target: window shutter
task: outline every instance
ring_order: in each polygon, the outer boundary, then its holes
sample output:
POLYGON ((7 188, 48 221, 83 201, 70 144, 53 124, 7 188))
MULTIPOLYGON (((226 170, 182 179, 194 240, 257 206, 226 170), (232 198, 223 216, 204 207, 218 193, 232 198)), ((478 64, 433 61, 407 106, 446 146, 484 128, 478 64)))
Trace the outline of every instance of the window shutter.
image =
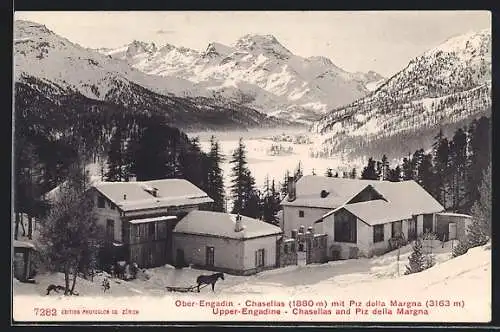
POLYGON ((255 266, 258 267, 258 251, 259 250, 255 251, 255 266))

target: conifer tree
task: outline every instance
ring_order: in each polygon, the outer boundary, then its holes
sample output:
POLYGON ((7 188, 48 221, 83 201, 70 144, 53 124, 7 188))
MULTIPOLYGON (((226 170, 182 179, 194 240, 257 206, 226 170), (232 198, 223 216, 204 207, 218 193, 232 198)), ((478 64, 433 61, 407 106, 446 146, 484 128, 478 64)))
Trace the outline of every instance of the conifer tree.
POLYGON ((280 193, 281 193, 281 197, 285 197, 287 195, 288 191, 288 182, 290 177, 290 173, 288 169, 285 173, 283 181, 281 184, 280 193))
POLYGON ((350 173, 349 176, 352 179, 356 179, 357 177, 357 172, 356 168, 353 168, 350 173))
POLYGON ((277 215, 278 211, 280 210, 280 206, 279 193, 276 191, 274 178, 270 184, 269 179, 266 175, 265 185, 262 200, 262 216, 264 221, 269 223, 276 224, 278 220, 277 215))
POLYGON ((299 161, 298 165, 294 173, 294 180, 297 181, 303 176, 303 172, 301 162, 299 161))
POLYGON ((427 192, 432 192, 433 187, 435 182, 435 178, 434 169, 432 162, 432 154, 422 154, 420 163, 418 165, 417 172, 418 176, 417 177, 417 181, 427 192))
POLYGON ((449 144, 448 140, 444 136, 441 129, 435 139, 433 146, 433 159, 435 167, 435 177, 436 181, 434 185, 434 192, 435 196, 442 205, 447 209, 447 201, 446 197, 447 191, 447 185, 449 165, 449 144))
POLYGON ((381 161, 381 174, 382 180, 386 181, 387 180, 389 179, 389 164, 387 156, 384 154, 381 161))
POLYGON ((246 148, 241 137, 240 138, 237 149, 234 150, 230 163, 232 166, 231 194, 233 199, 233 206, 232 213, 240 213, 250 217, 258 216, 259 204, 259 198, 255 188, 255 181, 247 166, 246 153, 246 148))
POLYGON ((112 182, 116 182, 125 181, 125 176, 124 172, 125 168, 125 155, 123 137, 123 132, 121 128, 117 128, 111 139, 109 148, 108 153, 108 163, 106 177, 106 181, 112 182))
POLYGON ((491 180, 491 166, 489 166, 484 173, 482 183, 479 192, 479 200, 474 205, 472 209, 472 222, 468 228, 468 237, 469 247, 474 247, 484 245, 491 237, 491 195, 492 191, 491 180))
POLYGON ((371 157, 370 157, 367 165, 363 170, 361 174, 361 178, 363 179, 370 180, 378 180, 378 178, 376 168, 376 164, 375 160, 371 157))
POLYGON ((409 265, 406 266, 407 270, 405 274, 409 274, 416 273, 420 272, 424 270, 426 265, 425 257, 423 251, 423 246, 422 241, 421 239, 417 239, 412 247, 413 251, 409 257, 409 265))
POLYGON ((399 165, 393 169, 389 169, 388 181, 395 182, 400 182, 401 180, 401 169, 399 165))
POLYGON ((81 263, 90 262, 99 248, 95 245, 102 240, 103 229, 98 225, 97 220, 93 212, 93 200, 87 190, 90 186, 88 173, 83 173, 80 167, 75 165, 67 182, 61 185, 59 193, 47 217, 43 219, 40 236, 41 250, 42 254, 54 271, 62 270, 65 277, 65 295, 76 295, 75 289, 77 276, 80 268, 89 268, 81 263))
POLYGON ((403 158, 402 171, 402 179, 405 181, 412 180, 414 179, 414 175, 413 164, 411 161, 411 158, 405 158, 407 157, 403 158))
POLYGON ((223 172, 220 166, 223 161, 223 157, 220 151, 220 145, 213 135, 210 140, 210 151, 207 156, 207 193, 214 201, 213 209, 220 212, 224 211, 224 193, 223 172))

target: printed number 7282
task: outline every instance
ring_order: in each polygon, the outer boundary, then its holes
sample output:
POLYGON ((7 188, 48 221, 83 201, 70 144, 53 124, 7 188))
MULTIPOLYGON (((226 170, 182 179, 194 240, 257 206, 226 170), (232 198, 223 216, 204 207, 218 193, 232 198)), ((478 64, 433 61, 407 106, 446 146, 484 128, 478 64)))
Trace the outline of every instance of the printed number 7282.
POLYGON ((34 308, 35 315, 38 316, 57 316, 57 310, 54 308, 34 308))

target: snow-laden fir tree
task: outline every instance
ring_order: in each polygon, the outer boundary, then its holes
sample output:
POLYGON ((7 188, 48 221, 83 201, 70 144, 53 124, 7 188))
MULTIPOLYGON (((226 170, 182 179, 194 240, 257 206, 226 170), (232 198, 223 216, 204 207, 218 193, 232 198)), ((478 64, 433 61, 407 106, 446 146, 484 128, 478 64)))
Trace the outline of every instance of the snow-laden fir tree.
POLYGON ((409 265, 406 266, 407 270, 406 270, 405 274, 409 274, 416 273, 420 272, 424 270, 426 266, 426 261, 425 256, 423 250, 423 244, 421 239, 417 239, 412 247, 413 251, 409 257, 409 265))
POLYGON ((68 181, 61 185, 57 196, 47 217, 42 220, 40 235, 41 252, 53 271, 63 271, 65 279, 65 295, 71 295, 76 294, 75 289, 78 271, 89 269, 98 250, 97 244, 100 242, 103 231, 98 225, 93 210, 94 201, 87 191, 90 186, 88 173, 83 173, 80 167, 75 167, 71 172, 68 181))

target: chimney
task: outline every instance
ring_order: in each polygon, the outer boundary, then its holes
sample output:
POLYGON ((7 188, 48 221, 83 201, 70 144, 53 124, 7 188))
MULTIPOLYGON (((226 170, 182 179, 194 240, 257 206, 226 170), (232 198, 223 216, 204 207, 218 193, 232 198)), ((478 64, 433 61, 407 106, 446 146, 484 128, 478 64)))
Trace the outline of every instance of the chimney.
POLYGON ((123 194, 123 200, 126 200, 127 197, 126 194, 123 194))
POLYGON ((299 228, 299 233, 303 233, 302 234, 305 232, 305 228, 302 224, 299 228))
POLYGON ((156 188, 152 188, 152 194, 154 197, 158 197, 158 189, 156 188))
POLYGON ((313 228, 311 225, 310 227, 308 227, 307 231, 312 234, 314 233, 313 228))
POLYGON ((296 198, 296 185, 295 181, 293 177, 288 177, 287 192, 288 190, 288 201, 294 201, 296 198))
POLYGON ((242 219, 240 214, 239 213, 236 217, 235 228, 235 232, 239 232, 243 230, 242 219))

